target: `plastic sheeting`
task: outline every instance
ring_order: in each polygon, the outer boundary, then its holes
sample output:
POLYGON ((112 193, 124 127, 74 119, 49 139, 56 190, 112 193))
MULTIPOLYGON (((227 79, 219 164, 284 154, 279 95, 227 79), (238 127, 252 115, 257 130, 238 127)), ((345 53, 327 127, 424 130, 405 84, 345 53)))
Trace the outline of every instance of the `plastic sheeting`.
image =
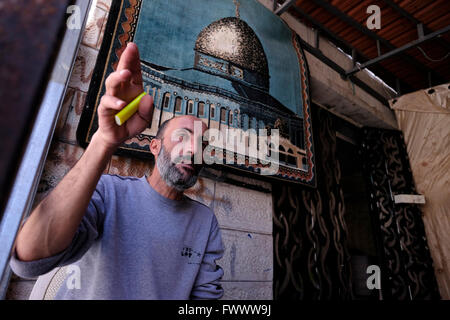
POLYGON ((395 112, 399 128, 403 133, 417 190, 421 194, 425 196, 426 203, 422 206, 424 223, 428 242, 434 263, 435 272, 441 295, 443 299, 450 299, 450 88, 450 84, 443 84, 430 89, 414 92, 389 101, 391 107, 395 112))

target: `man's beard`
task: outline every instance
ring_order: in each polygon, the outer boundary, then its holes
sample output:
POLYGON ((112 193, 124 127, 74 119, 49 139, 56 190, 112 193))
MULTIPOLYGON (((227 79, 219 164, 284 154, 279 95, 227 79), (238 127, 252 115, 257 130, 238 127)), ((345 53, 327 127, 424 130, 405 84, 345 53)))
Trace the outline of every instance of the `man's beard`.
POLYGON ((174 164, 171 160, 171 155, 165 149, 162 143, 161 148, 156 161, 157 168, 162 178, 168 186, 172 187, 181 192, 195 185, 202 167, 201 165, 194 165, 191 158, 191 164, 193 165, 194 171, 190 174, 185 175, 180 169, 176 167, 177 159, 175 159, 174 164))

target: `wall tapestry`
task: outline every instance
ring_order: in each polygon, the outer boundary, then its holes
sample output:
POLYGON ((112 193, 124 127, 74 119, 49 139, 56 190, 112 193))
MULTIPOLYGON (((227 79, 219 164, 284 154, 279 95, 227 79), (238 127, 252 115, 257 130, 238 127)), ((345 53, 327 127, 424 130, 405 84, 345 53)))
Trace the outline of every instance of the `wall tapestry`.
MULTIPOLYGON (((240 132, 247 150, 250 145, 261 146, 259 129, 279 129, 279 143, 275 146, 271 144, 267 147, 267 154, 276 153, 278 171, 270 177, 315 186, 315 173, 312 128, 310 110, 308 67, 297 35, 275 14, 255 0, 113 0, 102 45, 91 82, 86 103, 77 132, 78 141, 85 148, 97 128, 96 110, 104 89, 104 81, 116 67, 120 56, 129 41, 134 41, 139 47, 144 88, 154 99, 155 107, 152 120, 148 128, 138 135, 127 141, 119 149, 117 153, 144 158, 152 158, 148 145, 164 120, 187 113, 197 116, 210 127, 222 131, 233 128, 240 132)), ((221 154, 224 161, 220 166, 244 170, 250 173, 259 174, 265 163, 254 159, 249 152, 238 152, 225 148, 221 154), (234 159, 241 158, 243 162, 226 163, 225 156, 231 152, 234 159)))

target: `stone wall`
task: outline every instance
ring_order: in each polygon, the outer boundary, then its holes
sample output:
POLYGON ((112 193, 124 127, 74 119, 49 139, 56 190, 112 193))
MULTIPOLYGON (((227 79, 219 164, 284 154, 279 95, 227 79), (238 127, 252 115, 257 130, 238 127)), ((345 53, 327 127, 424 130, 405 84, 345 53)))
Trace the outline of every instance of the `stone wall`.
POLYGON ((195 186, 186 193, 190 197, 207 205, 214 211, 219 223, 225 248, 224 257, 217 262, 224 270, 223 285, 225 292, 223 299, 272 299, 273 259, 272 214, 272 203, 271 184, 213 169, 207 169, 208 178, 202 176, 195 186), (237 184, 253 186, 256 190, 241 186, 237 184))

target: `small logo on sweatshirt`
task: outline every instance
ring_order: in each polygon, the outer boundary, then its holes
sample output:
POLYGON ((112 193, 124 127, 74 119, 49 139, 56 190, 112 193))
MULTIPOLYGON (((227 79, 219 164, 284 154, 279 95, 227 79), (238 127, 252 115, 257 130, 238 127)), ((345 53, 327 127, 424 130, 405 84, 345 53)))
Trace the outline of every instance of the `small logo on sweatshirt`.
POLYGON ((200 264, 202 255, 201 253, 195 250, 192 247, 186 246, 184 247, 183 247, 181 252, 181 256, 186 257, 188 261, 186 262, 189 264, 200 264))
POLYGON ((66 285, 69 290, 76 289, 81 289, 81 271, 79 266, 77 265, 68 265, 66 269, 66 275, 68 275, 66 283, 66 285))

